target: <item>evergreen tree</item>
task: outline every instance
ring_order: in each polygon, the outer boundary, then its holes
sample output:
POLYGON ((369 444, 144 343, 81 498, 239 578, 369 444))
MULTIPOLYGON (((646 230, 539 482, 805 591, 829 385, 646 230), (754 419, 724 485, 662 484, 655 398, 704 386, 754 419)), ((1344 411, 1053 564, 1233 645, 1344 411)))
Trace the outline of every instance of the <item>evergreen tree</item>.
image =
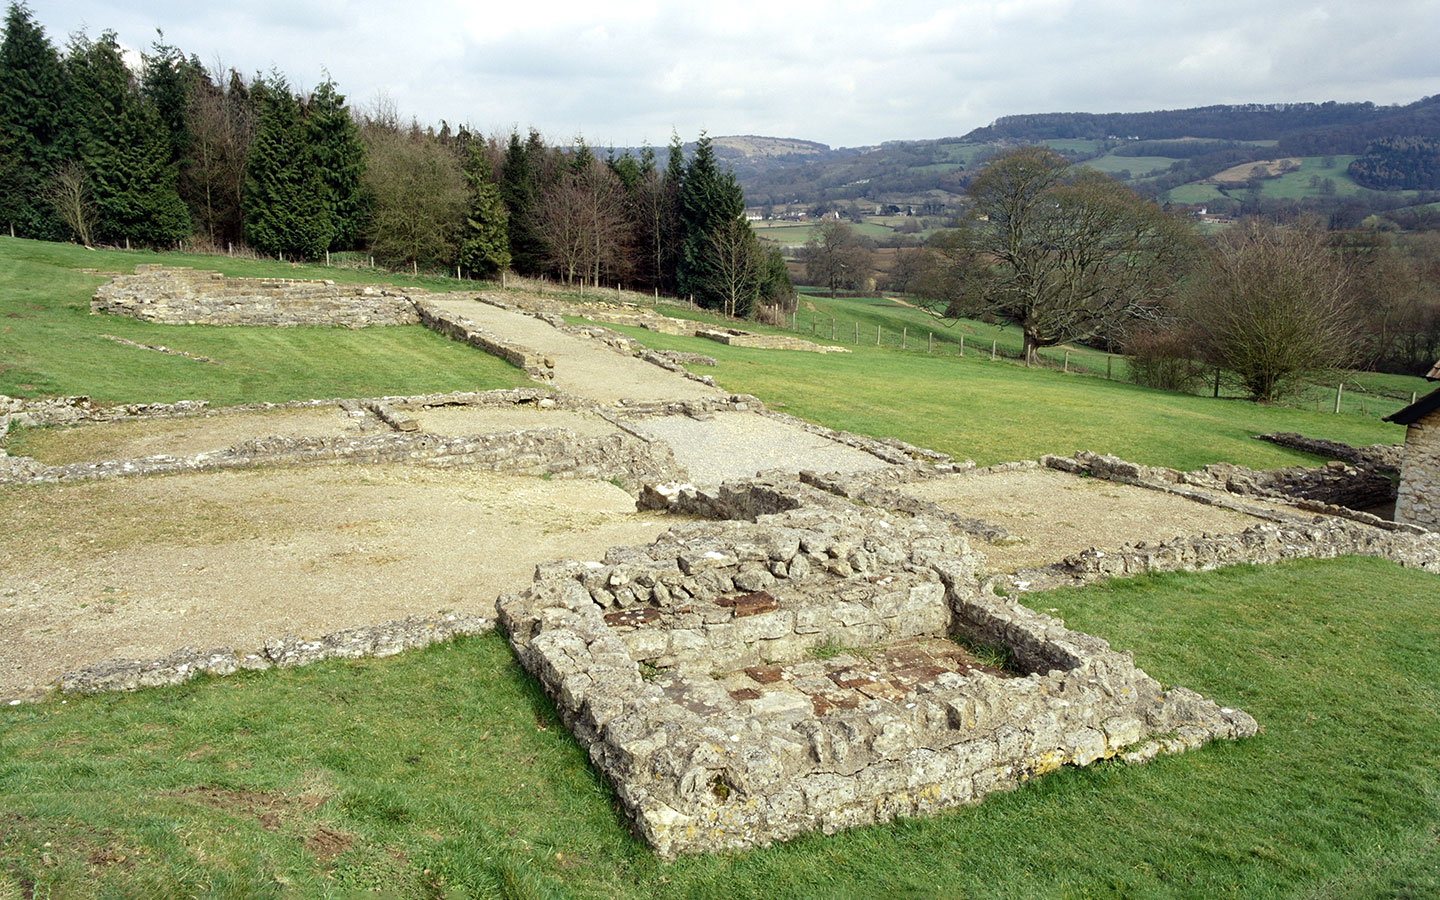
POLYGON ((717 307, 727 305, 727 295, 717 247, 723 244, 725 234, 732 223, 742 218, 744 210, 743 194, 732 172, 720 172, 709 137, 702 133, 695 153, 685 170, 679 193, 680 251, 677 268, 677 281, 680 294, 693 297, 700 306, 717 307))
POLYGON ((8 7, 3 38, 0 42, 0 227, 13 228, 16 234, 39 238, 57 238, 63 233, 51 208, 41 197, 45 184, 53 175, 60 160, 64 87, 59 55, 24 3, 11 3, 8 7))
POLYGON ((537 132, 531 130, 528 142, 522 143, 517 131, 512 131, 507 151, 502 165, 500 191, 508 213, 507 228, 512 264, 516 270, 524 274, 536 274, 544 270, 548 252, 545 240, 536 223, 536 207, 539 197, 539 169, 544 146, 537 132))
POLYGON ((189 216, 177 190, 177 166, 171 162, 171 145, 157 110, 137 89, 125 64, 115 33, 106 31, 94 42, 82 35, 74 37, 66 64, 70 100, 66 107, 73 156, 81 162, 88 178, 97 214, 96 231, 100 238, 114 241, 131 240, 155 246, 171 245, 190 232, 189 216))
POLYGON ((143 94, 154 106, 164 131, 169 148, 169 162, 180 166, 190 151, 192 136, 189 115, 190 98, 202 69, 197 59, 187 60, 178 48, 163 43, 163 32, 157 32, 158 38, 152 45, 152 53, 144 55, 142 86, 143 94))
POLYGON ((654 245, 661 290, 672 293, 678 292, 678 272, 681 237, 680 192, 684 180, 685 161, 682 143, 677 133, 673 132, 667 153, 667 165, 656 202, 656 232, 654 245))
POLYGON ((483 156, 483 147, 471 146, 468 153, 465 175, 472 196, 466 213, 459 251, 458 261, 461 266, 475 274, 488 278, 508 268, 511 262, 508 234, 508 215, 498 186, 490 180, 488 163, 483 156))
POLYGON ((242 206, 247 241, 260 252, 313 258, 322 255, 330 244, 333 231, 325 201, 325 186, 313 156, 299 104, 284 78, 274 73, 269 79, 257 79, 252 90, 257 112, 256 129, 247 164, 242 206))
POLYGON ((327 78, 316 90, 308 107, 306 121, 308 136, 324 187, 324 200, 333 230, 329 248, 335 250, 353 247, 364 231, 366 211, 362 186, 365 163, 364 147, 343 95, 339 94, 332 79, 327 78))

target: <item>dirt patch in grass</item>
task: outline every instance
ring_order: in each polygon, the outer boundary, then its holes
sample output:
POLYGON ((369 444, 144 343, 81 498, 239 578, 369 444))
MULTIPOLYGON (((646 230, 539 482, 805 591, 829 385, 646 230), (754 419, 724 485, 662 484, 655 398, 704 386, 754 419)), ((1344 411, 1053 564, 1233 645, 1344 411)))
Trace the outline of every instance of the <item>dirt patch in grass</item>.
POLYGON ((341 855, 353 845, 355 839, 350 834, 323 826, 317 826, 303 841, 304 847, 316 857, 319 862, 327 862, 341 855))
POLYGON ((1145 489, 1096 479, 1080 478, 1047 468, 977 475, 960 475, 902 486, 904 493, 934 502, 947 511, 1001 525, 1009 532, 1009 539, 992 542, 974 542, 974 547, 987 555, 989 571, 1004 572, 1056 562, 1090 547, 1110 550, 1141 541, 1160 541, 1205 533, 1235 533, 1257 523, 1253 517, 1145 489))
POLYGON ((409 615, 450 611, 491 616, 498 593, 524 588, 538 562, 559 558, 600 559, 608 547, 649 542, 674 521, 658 514, 635 514, 633 498, 611 483, 498 476, 490 473, 374 466, 206 474, 0 489, 0 664, 0 696, 16 696, 74 669, 108 658, 154 658, 183 647, 255 650, 267 639, 289 633, 308 636, 409 615))

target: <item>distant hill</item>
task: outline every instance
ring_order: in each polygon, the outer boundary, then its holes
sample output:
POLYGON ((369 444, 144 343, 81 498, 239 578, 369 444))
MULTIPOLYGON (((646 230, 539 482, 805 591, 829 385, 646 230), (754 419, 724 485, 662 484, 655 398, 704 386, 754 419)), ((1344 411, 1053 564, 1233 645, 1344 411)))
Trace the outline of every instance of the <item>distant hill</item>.
POLYGON ((1440 94, 1403 105, 1339 102, 1223 105, 1134 113, 1049 113, 1006 116, 960 137, 888 142, 875 147, 837 148, 799 139, 747 136, 713 138, 718 156, 735 171, 751 207, 817 212, 832 209, 845 213, 947 216, 959 211, 965 185, 986 159, 1007 147, 1035 142, 1112 175, 1162 202, 1188 204, 1233 213, 1311 209, 1325 215, 1357 215, 1436 201, 1424 191, 1369 190, 1376 185, 1430 184, 1423 179, 1356 182, 1346 171, 1353 158, 1373 154, 1375 142, 1398 139, 1440 141, 1440 94))
POLYGON ((810 156, 828 153, 831 148, 824 144, 796 139, 747 135, 718 137, 711 140, 718 158, 726 159, 739 158, 777 158, 810 156))

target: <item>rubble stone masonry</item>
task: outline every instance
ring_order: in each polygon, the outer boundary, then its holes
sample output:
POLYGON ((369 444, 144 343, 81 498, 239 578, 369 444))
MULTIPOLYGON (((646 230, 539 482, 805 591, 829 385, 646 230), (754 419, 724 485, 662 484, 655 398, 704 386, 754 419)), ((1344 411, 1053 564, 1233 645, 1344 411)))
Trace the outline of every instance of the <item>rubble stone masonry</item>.
POLYGON ((1403 478, 1396 501, 1395 517, 1397 521, 1440 531, 1440 409, 1408 426, 1404 450, 1403 478))

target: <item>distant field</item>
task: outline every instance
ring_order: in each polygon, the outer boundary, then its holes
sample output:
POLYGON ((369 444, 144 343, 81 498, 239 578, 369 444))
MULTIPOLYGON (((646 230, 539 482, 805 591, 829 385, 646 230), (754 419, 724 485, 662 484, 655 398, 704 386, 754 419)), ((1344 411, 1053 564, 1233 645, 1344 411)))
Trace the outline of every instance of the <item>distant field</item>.
POLYGON ((1335 183, 1335 196, 1350 196, 1362 189, 1350 179, 1346 169, 1356 157, 1352 156, 1335 156, 1331 167, 1323 166, 1324 157, 1302 157, 1300 170, 1286 174, 1276 179, 1268 179, 1264 182, 1263 193, 1267 196, 1279 199, 1298 199, 1323 195, 1322 189, 1310 186, 1311 176, 1318 176, 1322 181, 1328 177, 1335 183))
MULTIPOLYGON (((815 237, 819 229, 819 224, 752 222, 752 228, 760 239, 770 241, 788 246, 801 246, 815 237)), ((856 233, 876 239, 885 238, 894 235, 894 229, 886 225, 864 220, 861 224, 848 223, 856 233)))
POLYGON ((1166 170, 1178 160, 1169 157, 1149 156, 1131 157, 1108 155, 1085 161, 1082 165, 1111 175, 1128 170, 1134 178, 1139 178, 1154 170, 1166 170))
POLYGON ((1171 189, 1166 196, 1171 202, 1191 204, 1204 204, 1226 196, 1215 185, 1202 183, 1190 183, 1171 189))
POLYGON ((1100 142, 1095 140, 1077 139, 1053 139, 1039 142, 1045 146, 1058 151, 1082 153, 1093 153, 1099 148, 1100 142))

